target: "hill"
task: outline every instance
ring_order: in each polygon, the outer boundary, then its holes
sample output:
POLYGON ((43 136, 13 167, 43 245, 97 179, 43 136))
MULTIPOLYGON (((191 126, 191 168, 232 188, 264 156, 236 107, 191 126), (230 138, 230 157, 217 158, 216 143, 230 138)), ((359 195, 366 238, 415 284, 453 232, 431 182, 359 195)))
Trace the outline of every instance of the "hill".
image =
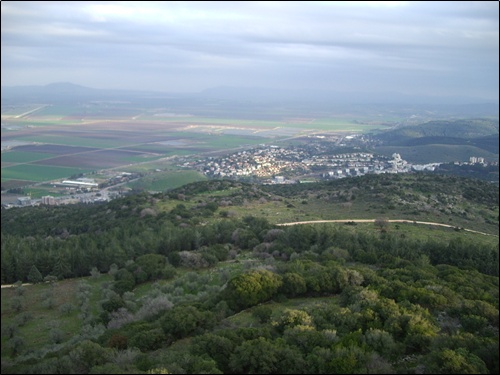
POLYGON ((403 145, 409 141, 413 141, 416 139, 430 139, 450 140, 451 144, 456 144, 457 140, 462 139, 470 140, 483 137, 499 134, 499 124, 498 120, 486 119, 465 119, 467 120, 439 121, 432 121, 419 125, 403 127, 390 131, 379 134, 377 138, 381 140, 388 145, 403 145))
POLYGON ((409 373, 498 373, 498 190, 492 185, 481 181, 434 175, 372 175, 317 184, 261 186, 226 180, 201 181, 158 194, 136 193, 101 205, 47 206, 2 210, 2 284, 19 280, 36 284, 2 289, 2 373, 293 373, 409 373), (332 218, 347 219, 376 218, 375 223, 318 224, 277 227, 275 223, 332 218), (452 228, 421 226, 413 222, 431 220, 445 224, 452 223, 452 228), (479 228, 488 235, 463 232, 461 228, 479 228), (409 221, 395 224, 387 221, 398 217, 409 221))
POLYGON ((390 155, 395 152, 403 155, 406 160, 416 163, 467 161, 471 155, 485 158, 490 161, 498 161, 498 147, 499 125, 498 120, 488 119, 464 119, 449 121, 431 121, 423 124, 412 126, 406 126, 378 134, 374 138, 378 144, 375 151, 385 155, 390 155))

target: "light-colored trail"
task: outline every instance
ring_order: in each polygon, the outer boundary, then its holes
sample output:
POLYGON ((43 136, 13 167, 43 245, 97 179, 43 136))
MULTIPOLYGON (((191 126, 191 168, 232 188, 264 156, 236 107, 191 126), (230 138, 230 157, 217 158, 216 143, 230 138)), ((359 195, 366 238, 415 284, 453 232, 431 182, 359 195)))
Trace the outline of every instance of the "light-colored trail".
MULTIPOLYGON (((275 225, 282 226, 287 226, 307 224, 326 223, 346 223, 350 222, 359 223, 366 223, 375 222, 377 219, 343 219, 341 220, 324 220, 306 221, 302 221, 286 223, 277 224, 275 225)), ((387 222, 392 223, 409 223, 425 225, 438 226, 446 227, 451 228, 456 228, 456 226, 445 224, 433 222, 416 221, 399 219, 393 220, 387 220, 387 222)), ((464 228, 460 228, 469 232, 498 237, 498 235, 491 234, 474 230, 464 228)))

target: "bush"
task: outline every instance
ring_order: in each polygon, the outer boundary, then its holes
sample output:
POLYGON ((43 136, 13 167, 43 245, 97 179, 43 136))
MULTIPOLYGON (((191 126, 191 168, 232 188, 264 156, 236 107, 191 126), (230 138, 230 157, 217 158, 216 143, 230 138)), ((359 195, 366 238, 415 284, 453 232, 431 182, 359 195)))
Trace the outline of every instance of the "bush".
POLYGON ((166 338, 161 329, 157 328, 149 331, 139 332, 131 337, 128 343, 129 346, 138 348, 140 351, 144 352, 151 351, 159 349, 162 345, 166 338))
POLYGON ((252 271, 239 275, 229 281, 226 288, 223 292, 222 298, 226 300, 231 309, 236 310, 240 310, 271 299, 278 291, 282 284, 282 277, 267 270, 261 270, 252 271))
POLYGON ((253 309, 252 314, 252 315, 262 323, 267 323, 270 319, 273 311, 271 307, 267 306, 258 306, 253 309))

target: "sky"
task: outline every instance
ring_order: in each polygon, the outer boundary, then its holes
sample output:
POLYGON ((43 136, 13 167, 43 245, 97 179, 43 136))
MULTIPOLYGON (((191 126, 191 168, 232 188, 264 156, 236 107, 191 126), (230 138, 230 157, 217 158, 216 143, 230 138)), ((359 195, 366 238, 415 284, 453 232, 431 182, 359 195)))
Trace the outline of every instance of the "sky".
POLYGON ((389 92, 435 96, 462 96, 498 101, 499 79, 499 5, 497 1, 415 1, 251 2, 224 1, 220 2, 117 2, 1 1, 1 85, 43 85, 55 82, 69 82, 95 88, 147 90, 170 92, 197 92, 217 86, 270 88, 292 90, 324 90, 374 93, 389 92))

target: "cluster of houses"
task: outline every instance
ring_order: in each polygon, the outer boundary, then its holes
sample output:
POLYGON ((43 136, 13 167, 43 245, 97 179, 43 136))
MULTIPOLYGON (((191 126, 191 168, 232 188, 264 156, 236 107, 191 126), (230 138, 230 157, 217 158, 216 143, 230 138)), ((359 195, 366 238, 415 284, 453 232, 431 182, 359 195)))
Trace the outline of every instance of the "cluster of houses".
MULTIPOLYGON (((406 161, 399 154, 394 153, 391 158, 380 156, 376 156, 372 153, 360 152, 337 154, 322 153, 315 156, 311 151, 304 148, 296 147, 288 148, 276 146, 261 146, 257 148, 239 152, 222 157, 211 157, 206 160, 201 160, 191 163, 185 163, 184 167, 196 167, 209 177, 218 178, 230 177, 235 178, 249 176, 268 178, 282 174, 300 176, 314 174, 323 178, 339 178, 351 176, 359 176, 370 173, 405 173, 411 171, 414 166, 406 161)), ((433 169, 437 164, 416 166, 418 170, 433 169)), ((283 182, 279 179, 273 178, 273 183, 290 183, 286 178, 283 182)))
POLYGON ((288 149, 276 146, 265 146, 259 148, 246 151, 242 151, 223 157, 216 158, 211 157, 206 160, 202 160, 193 165, 207 176, 216 178, 254 176, 259 177, 268 177, 282 173, 284 170, 291 171, 304 168, 303 164, 300 160, 303 155, 303 152, 288 149))

